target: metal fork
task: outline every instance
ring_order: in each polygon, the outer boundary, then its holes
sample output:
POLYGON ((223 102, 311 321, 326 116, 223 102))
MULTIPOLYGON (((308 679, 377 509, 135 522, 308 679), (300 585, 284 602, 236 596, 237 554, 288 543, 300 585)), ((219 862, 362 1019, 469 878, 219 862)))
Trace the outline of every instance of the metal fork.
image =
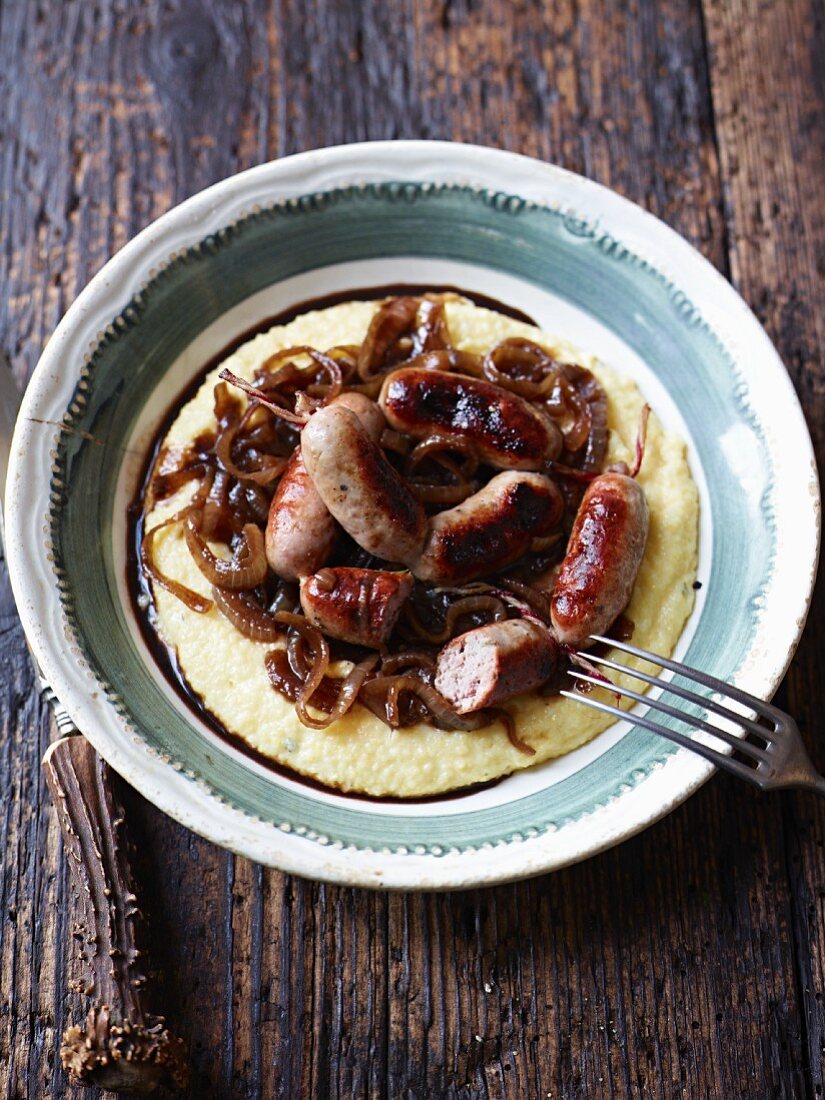
POLYGON ((747 762, 674 729, 663 726, 647 717, 636 715, 578 691, 561 691, 564 696, 621 719, 627 719, 698 754, 719 768, 755 785, 764 791, 795 787, 813 790, 825 796, 825 777, 818 773, 808 755, 795 721, 779 709, 741 690, 700 671, 621 641, 594 635, 590 639, 664 668, 712 690, 717 696, 740 704, 757 716, 760 721, 732 710, 717 699, 703 696, 678 684, 630 667, 609 657, 586 651, 576 654, 583 662, 619 672, 676 696, 725 720, 741 732, 722 728, 663 701, 611 683, 573 667, 568 674, 576 680, 647 705, 651 709, 680 720, 688 726, 716 737, 747 762))

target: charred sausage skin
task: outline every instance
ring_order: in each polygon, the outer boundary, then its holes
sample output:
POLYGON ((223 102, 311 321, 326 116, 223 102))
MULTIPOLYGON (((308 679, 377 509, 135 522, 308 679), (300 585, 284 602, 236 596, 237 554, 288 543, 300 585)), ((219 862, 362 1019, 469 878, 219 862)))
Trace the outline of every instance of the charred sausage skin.
MULTIPOLYGON (((334 545, 338 529, 336 522, 318 493, 308 473, 299 446, 293 453, 283 473, 270 505, 265 536, 265 546, 268 563, 276 574, 289 582, 315 572, 328 560, 334 545)), ((357 416, 370 438, 377 442, 385 426, 383 415, 376 403, 360 393, 344 393, 335 398, 332 404, 345 407, 357 416)))
POLYGON ((557 456, 561 442, 558 430, 551 420, 522 398, 491 383, 456 373, 421 368, 401 368, 388 375, 379 396, 379 404, 391 427, 421 439, 436 432, 471 441, 483 462, 501 469, 539 470, 546 460, 557 456))
POLYGON ((419 556, 428 523, 423 508, 379 447, 369 436, 356 415, 341 405, 331 405, 321 409, 312 416, 302 431, 301 448, 308 473, 321 499, 338 522, 363 549, 383 560, 407 564, 419 556))
POLYGON ((396 572, 345 567, 324 568, 320 573, 302 579, 300 585, 300 601, 306 617, 328 636, 351 643, 376 649, 385 644, 395 626, 404 603, 410 594, 413 582, 409 572, 396 572))
POLYGON ((454 638, 438 654, 434 686, 461 715, 507 700, 521 693, 534 690, 547 680, 555 669, 559 653, 559 647, 548 627, 522 618, 488 624, 454 638))
POLYGON ((649 524, 648 505, 642 488, 634 478, 619 472, 606 472, 590 483, 578 510, 567 548, 551 598, 551 620, 558 639, 565 645, 579 647, 586 644, 590 635, 604 633, 628 604, 645 549, 649 524))
POLYGON ((554 482, 540 474, 507 470, 495 476, 482 489, 454 508, 441 512, 431 518, 423 551, 411 565, 414 575, 421 580, 439 584, 461 583, 501 569, 518 559, 529 549, 532 539, 549 534, 560 521, 564 508, 563 497, 554 482))
POLYGON ((293 581, 320 568, 332 552, 337 532, 337 525, 315 488, 304 464, 300 448, 296 448, 288 461, 270 505, 265 536, 265 547, 267 560, 272 570, 285 580, 293 581))

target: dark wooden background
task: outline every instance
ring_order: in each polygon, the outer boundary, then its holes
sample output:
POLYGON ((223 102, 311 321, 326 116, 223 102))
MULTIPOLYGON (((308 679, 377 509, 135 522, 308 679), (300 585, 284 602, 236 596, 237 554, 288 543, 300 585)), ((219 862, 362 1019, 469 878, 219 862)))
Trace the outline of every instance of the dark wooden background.
MULTIPOLYGON (((236 0, 1 0, 0 5, 0 344, 25 380, 60 317, 93 273, 139 229, 187 195, 239 169, 299 150, 354 140, 413 137, 479 141, 551 160, 613 187, 676 227, 737 286, 774 338, 801 395, 820 459, 825 455, 825 10, 822 0, 236 0)), ((169 976, 168 1007, 192 1055, 191 1098, 256 1097, 768 1098, 822 1096, 825 1031, 825 803, 803 796, 763 797, 718 777, 668 819, 623 846, 576 868, 521 885, 452 895, 387 895, 321 886, 263 870, 186 832, 134 795, 128 814, 150 867, 157 942, 169 976)), ((38 763, 53 731, 38 700, 4 573, 0 577, 0 837, 0 1095, 6 1098, 71 1096, 56 1056, 61 1028, 84 1007, 70 987, 72 972, 66 863, 38 763)), ((821 585, 806 635, 779 698, 798 718, 821 767, 825 606, 821 585)))

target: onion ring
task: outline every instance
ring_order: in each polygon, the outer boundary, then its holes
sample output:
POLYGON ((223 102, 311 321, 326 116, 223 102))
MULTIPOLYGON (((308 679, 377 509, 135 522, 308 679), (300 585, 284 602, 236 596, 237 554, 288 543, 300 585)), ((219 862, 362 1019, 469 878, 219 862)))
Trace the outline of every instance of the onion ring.
POLYGON ((192 610, 202 614, 212 610, 213 602, 165 574, 156 565, 153 558, 154 542, 158 533, 172 524, 181 521, 189 511, 188 507, 184 511, 176 514, 144 533, 140 547, 140 560, 143 571, 156 583, 179 599, 192 610))
POLYGON ((427 629, 420 621, 412 603, 406 604, 405 615, 407 621, 417 635, 423 640, 432 644, 442 644, 452 639, 457 621, 464 616, 481 612, 490 612, 492 621, 501 621, 509 617, 501 598, 497 598, 490 587, 489 594, 475 594, 467 595, 448 606, 444 616, 444 625, 440 631, 436 632, 427 629))
POLYGON ((371 697, 384 692, 385 722, 393 728, 400 728, 401 721, 398 709, 401 691, 406 691, 417 697, 426 707, 435 723, 444 729, 463 730, 468 731, 476 729, 485 724, 487 719, 483 712, 469 715, 459 715, 444 697, 430 685, 414 675, 396 676, 382 676, 369 680, 365 687, 371 697))
POLYGON ((253 641, 271 643, 279 640, 284 635, 284 629, 275 616, 266 612, 247 593, 213 586, 212 592, 215 605, 240 633, 253 641))
POLYGON ((556 385, 561 367, 547 350, 534 342, 519 336, 503 340, 489 351, 483 358, 483 374, 490 382, 530 400, 540 399, 549 393, 556 385))
POLYGON ((426 673, 428 677, 434 674, 436 666, 436 660, 433 655, 422 650, 405 650, 398 653, 383 657, 380 671, 382 675, 391 675, 396 673, 401 669, 417 668, 426 673))
POLYGON ((465 460, 459 468, 450 462, 451 472, 457 472, 463 479, 470 479, 476 473, 479 463, 478 452, 470 439, 456 438, 440 433, 434 433, 417 443, 409 455, 405 467, 407 474, 412 474, 419 465, 426 459, 445 452, 449 454, 461 454, 465 460))
POLYGON ((309 623, 305 616, 286 612, 279 612, 273 617, 279 622, 284 623, 300 633, 313 652, 313 661, 312 666, 295 703, 296 712, 300 721, 311 728, 322 729, 328 723, 311 715, 307 709, 313 695, 323 680, 329 665, 330 654, 328 641, 318 628, 309 623))
MULTIPOLYGON (((233 457, 233 446, 238 435, 246 425, 251 417, 259 407, 251 403, 239 419, 222 427, 218 434, 214 447, 214 454, 224 471, 242 481, 246 481, 261 485, 268 485, 283 472, 287 459, 279 456, 269 463, 265 462, 259 469, 248 471, 238 466, 233 457)), ((226 383, 218 383, 222 387, 226 388, 226 383)))
POLYGON ((267 575, 268 565, 264 550, 264 535, 256 524, 246 524, 243 528, 243 545, 230 562, 214 556, 200 532, 198 514, 190 511, 184 519, 184 531, 187 545, 195 562, 211 584, 234 590, 254 588, 262 582, 267 575))
POLYGON ((357 362, 357 371, 360 378, 365 382, 373 380, 387 369, 386 358, 393 345, 404 335, 409 333, 415 321, 419 307, 419 300, 411 297, 398 297, 383 303, 372 319, 366 336, 359 350, 357 362))

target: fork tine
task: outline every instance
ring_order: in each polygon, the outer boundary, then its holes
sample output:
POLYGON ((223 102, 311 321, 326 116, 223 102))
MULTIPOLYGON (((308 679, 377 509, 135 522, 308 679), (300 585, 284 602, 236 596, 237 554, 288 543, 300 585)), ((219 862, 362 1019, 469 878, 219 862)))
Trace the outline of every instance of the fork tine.
POLYGON ((784 716, 778 708, 737 687, 697 669, 693 669, 688 665, 635 646, 631 646, 625 641, 618 641, 614 638, 606 638, 598 634, 591 634, 593 641, 601 641, 610 646, 654 664, 661 664, 663 668, 668 669, 672 672, 677 672, 687 680, 693 680, 713 689, 721 695, 726 695, 759 714, 764 718, 768 718, 773 722, 781 722, 784 716))
POLYGON ((705 708, 734 723, 740 725, 751 733, 767 740, 770 731, 751 719, 727 708, 714 700, 700 695, 678 685, 635 669, 606 657, 588 653, 582 655, 589 662, 606 667, 667 691, 701 707, 705 708))
POLYGON ((623 720, 628 720, 672 741, 682 747, 694 752, 722 770, 726 771, 759 787, 762 787, 763 776, 755 770, 726 755, 674 730, 667 728, 640 716, 630 715, 622 709, 585 696, 580 693, 562 690, 561 695, 623 720))
POLYGON ((568 674, 576 680, 583 681, 629 698, 637 702, 646 704, 652 709, 657 710, 708 733, 757 761, 766 763, 770 760, 766 750, 728 731, 721 730, 707 722, 659 700, 616 685, 610 688, 597 678, 568 668, 568 674))
POLYGON ((774 721, 782 718, 782 712, 762 700, 710 675, 680 663, 621 641, 594 634, 591 639, 641 658, 653 664, 659 665, 712 689, 720 694, 727 696, 748 707, 764 717, 774 721))

